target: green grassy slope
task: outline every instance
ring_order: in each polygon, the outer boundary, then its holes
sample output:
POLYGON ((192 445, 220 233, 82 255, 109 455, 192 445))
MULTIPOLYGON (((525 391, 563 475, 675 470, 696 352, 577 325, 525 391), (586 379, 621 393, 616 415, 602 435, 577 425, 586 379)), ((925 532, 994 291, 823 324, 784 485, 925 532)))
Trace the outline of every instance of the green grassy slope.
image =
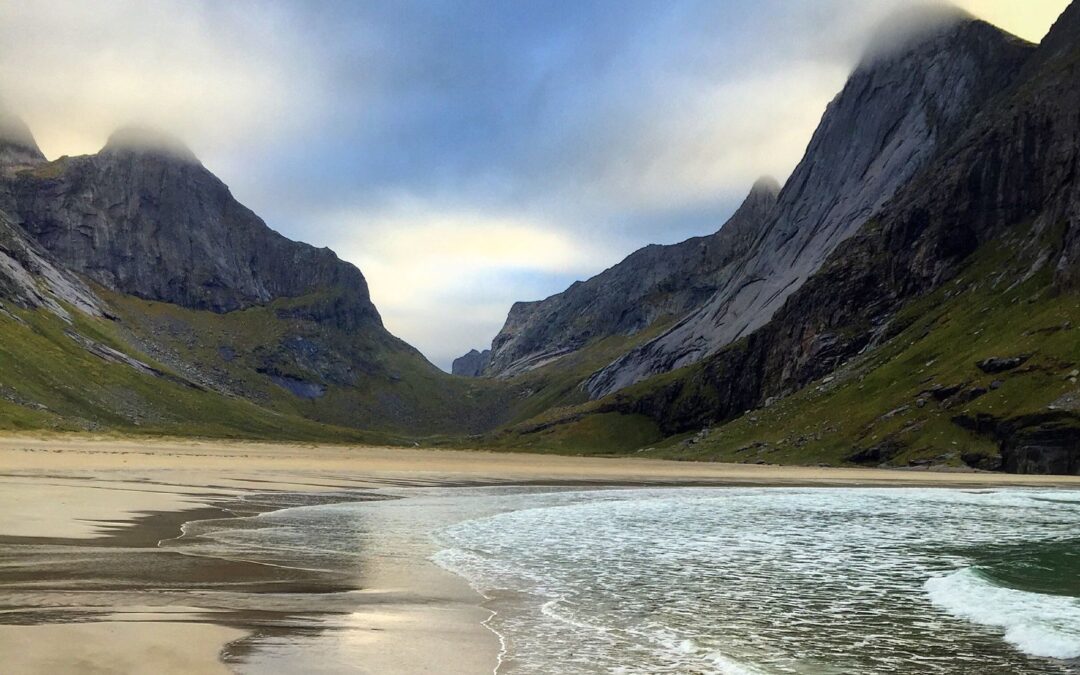
POLYGON ((298 417, 282 414, 237 397, 225 396, 190 383, 171 369, 129 349, 123 349, 157 371, 156 375, 134 367, 117 358, 100 356, 86 348, 87 340, 110 348, 125 347, 115 341, 107 321, 76 317, 74 326, 47 312, 12 310, 0 314, 0 430, 114 431, 143 434, 164 434, 245 438, 277 438, 318 441, 383 441, 385 437, 312 422, 298 417))
POLYGON ((474 445, 482 432, 539 415, 550 408, 578 404, 588 399, 578 385, 590 373, 663 327, 663 323, 635 337, 610 337, 545 366, 509 380, 454 377, 436 369, 411 347, 382 331, 344 330, 329 322, 306 318, 305 308, 322 301, 319 297, 282 299, 265 306, 221 314, 125 296, 98 287, 94 290, 109 306, 113 319, 95 319, 75 312, 73 325, 45 311, 14 310, 0 314, 0 429, 82 430, 229 437, 474 445), (123 361, 129 356, 149 368, 123 361))

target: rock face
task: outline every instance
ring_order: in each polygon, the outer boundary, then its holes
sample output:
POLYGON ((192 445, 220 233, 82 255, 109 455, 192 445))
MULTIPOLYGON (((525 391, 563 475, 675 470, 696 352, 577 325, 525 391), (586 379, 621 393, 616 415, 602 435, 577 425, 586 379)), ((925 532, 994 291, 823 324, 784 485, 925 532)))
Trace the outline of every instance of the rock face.
POLYGON ((338 259, 333 252, 289 240, 268 228, 260 218, 236 201, 227 188, 179 142, 144 130, 118 131, 97 155, 61 159, 15 173, 8 181, 5 207, 32 238, 68 267, 110 289, 148 299, 221 313, 267 303, 277 298, 318 295, 309 310, 346 328, 381 324, 378 313, 370 301, 366 281, 358 269, 338 259))
MULTIPOLYGON (((957 137, 877 214, 874 222, 840 244, 821 267, 761 329, 710 356, 681 378, 674 378, 641 394, 618 393, 606 400, 600 409, 651 416, 671 435, 723 421, 762 404, 769 397, 790 393, 829 373, 862 350, 885 341, 904 328, 891 322, 907 301, 943 287, 981 247, 1006 238, 1014 261, 1034 261, 1031 268, 997 282, 1007 285, 1044 271, 1051 293, 1077 289, 1080 246, 1080 86, 1080 5, 1073 4, 1066 10, 1043 44, 1019 70, 1015 86, 1005 88, 957 137)), ((965 426, 979 433, 987 433, 1000 443, 1004 469, 1012 471, 1078 471, 1080 416, 1063 411, 1050 417, 982 420, 965 426)))
POLYGON ((560 355, 579 349, 593 340, 613 335, 631 335, 646 328, 662 317, 679 317, 698 306, 728 281, 760 233, 762 226, 775 204, 780 185, 772 178, 761 178, 735 213, 717 233, 666 246, 652 245, 636 251, 621 262, 589 280, 576 283, 565 291, 541 301, 514 303, 503 328, 493 341, 487 374, 508 375, 530 369, 560 355))
POLYGON ((103 315, 102 303, 82 281, 51 259, 50 255, 26 236, 4 213, 0 211, 0 309, 6 302, 25 308, 42 308, 67 319, 69 314, 65 304, 92 316, 103 315))
POLYGON ((875 216, 933 158, 963 132, 991 97, 1009 86, 1033 47, 969 15, 952 14, 948 20, 913 36, 910 43, 867 57, 828 107, 804 157, 784 187, 759 240, 743 265, 701 308, 661 336, 627 354, 592 377, 586 384, 592 396, 597 398, 659 373, 693 363, 763 326, 823 264, 837 246, 875 216))
POLYGON ((473 349, 466 354, 456 359, 452 363, 452 374, 467 377, 478 377, 482 375, 490 362, 491 354, 491 350, 480 351, 473 349))

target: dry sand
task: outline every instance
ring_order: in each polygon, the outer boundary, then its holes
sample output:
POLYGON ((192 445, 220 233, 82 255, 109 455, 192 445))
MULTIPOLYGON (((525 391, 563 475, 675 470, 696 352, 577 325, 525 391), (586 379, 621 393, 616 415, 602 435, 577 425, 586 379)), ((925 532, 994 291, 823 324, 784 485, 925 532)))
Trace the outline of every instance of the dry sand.
MULTIPOLYGON (((239 580, 253 588, 275 584, 301 591, 335 583, 246 563, 192 561, 155 545, 157 540, 177 536, 180 523, 220 513, 213 507, 250 492, 360 489, 399 485, 458 485, 519 482, 526 483, 848 485, 1080 486, 1080 478, 894 470, 783 467, 410 449, 72 436, 9 436, 0 438, 0 608, 0 673, 228 673, 221 654, 244 659, 244 638, 258 625, 274 625, 265 611, 248 625, 246 614, 190 605, 191 596, 169 591, 173 586, 239 580)), ((498 649, 495 638, 479 624, 487 615, 478 597, 463 581, 420 558, 374 568, 362 581, 363 591, 334 595, 348 600, 350 621, 356 624, 355 644, 364 656, 361 673, 491 673, 498 649)))

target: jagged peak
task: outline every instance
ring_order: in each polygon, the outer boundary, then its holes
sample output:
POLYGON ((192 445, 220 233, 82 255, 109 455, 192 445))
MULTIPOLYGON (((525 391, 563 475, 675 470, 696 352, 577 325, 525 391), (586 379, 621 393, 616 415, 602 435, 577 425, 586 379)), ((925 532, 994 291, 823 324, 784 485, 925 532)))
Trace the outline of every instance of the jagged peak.
POLYGON ((21 162, 42 162, 46 159, 37 144, 30 129, 21 118, 8 110, 4 105, 0 102, 0 160, 9 163, 13 161, 21 162))
POLYGON ((161 155, 180 160, 193 163, 198 163, 197 157, 181 140, 166 132, 150 127, 138 125, 129 125, 118 129, 111 134, 101 153, 139 153, 161 155))
POLYGON ((753 185, 750 194, 751 197, 756 196, 767 196, 775 198, 781 190, 781 186, 777 179, 769 175, 765 175, 757 179, 753 185))
POLYGON ((910 4, 893 11, 882 20, 872 35, 860 61, 860 68, 869 67, 879 62, 904 53, 937 37, 964 25, 977 21, 976 17, 967 11, 949 3, 924 1, 910 4))
POLYGON ((760 215, 768 212, 776 204, 781 188, 780 183, 771 176, 762 176, 754 182, 753 186, 732 218, 738 219, 741 214, 756 214, 760 215))

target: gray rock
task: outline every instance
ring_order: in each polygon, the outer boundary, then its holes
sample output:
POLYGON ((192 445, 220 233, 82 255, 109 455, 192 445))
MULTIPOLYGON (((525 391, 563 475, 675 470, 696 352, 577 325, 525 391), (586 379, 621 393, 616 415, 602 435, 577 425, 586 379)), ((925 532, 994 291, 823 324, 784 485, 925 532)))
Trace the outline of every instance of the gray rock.
POLYGON ((452 374, 460 376, 471 377, 478 377, 482 375, 490 362, 491 350, 480 351, 473 349, 466 354, 454 360, 452 364, 452 374))
POLYGON ((1015 369, 1024 363, 1030 357, 1026 355, 1011 357, 993 357, 982 360, 976 364, 979 369, 986 373, 997 373, 1015 369))
POLYGON ((595 399, 656 374, 691 364, 763 326, 820 267, 838 245, 859 230, 948 143, 959 136, 986 101, 1010 83, 1032 47, 983 22, 956 14, 951 22, 919 37, 907 46, 867 58, 828 107, 804 157, 780 193, 777 204, 746 262, 702 307, 661 336, 627 354, 591 377, 586 386, 595 399))
POLYGON ((6 301, 25 308, 42 308, 66 319, 70 318, 67 307, 72 307, 94 317, 104 315, 103 304, 80 278, 68 271, 7 218, 6 214, 0 211, 0 301, 6 301))

